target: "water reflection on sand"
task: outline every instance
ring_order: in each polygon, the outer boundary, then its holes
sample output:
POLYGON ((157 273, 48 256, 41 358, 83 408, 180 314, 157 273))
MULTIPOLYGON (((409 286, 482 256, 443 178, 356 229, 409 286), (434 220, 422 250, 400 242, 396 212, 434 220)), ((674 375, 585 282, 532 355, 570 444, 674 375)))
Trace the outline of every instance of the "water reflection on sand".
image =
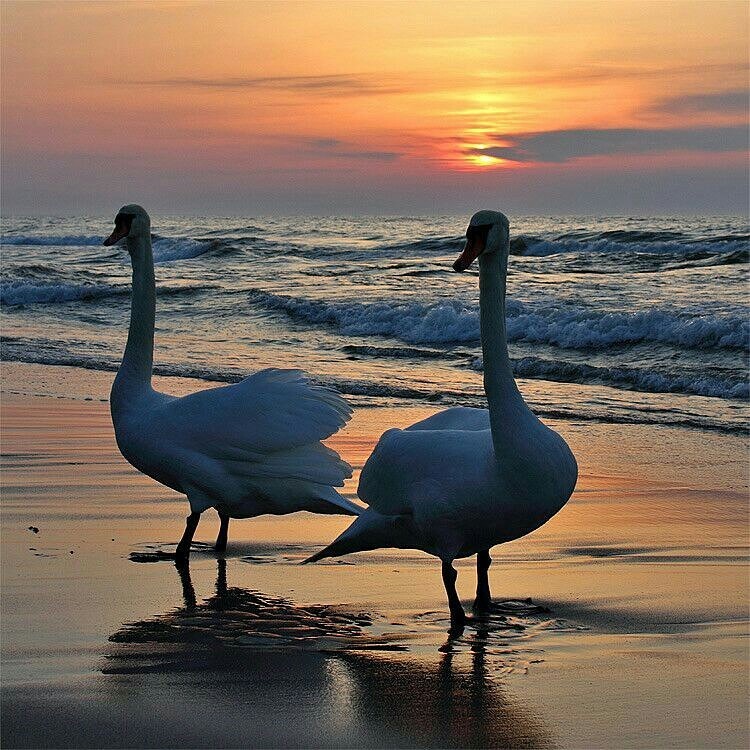
POLYGON ((126 624, 109 638, 112 645, 101 670, 106 674, 135 681, 146 694, 167 679, 177 691, 253 707, 248 713, 248 744, 277 744, 284 735, 292 745, 339 744, 351 745, 544 747, 553 745, 551 733, 534 711, 507 690, 487 662, 493 652, 492 625, 468 629, 459 641, 449 638, 432 659, 419 658, 408 652, 408 633, 372 633, 372 616, 325 605, 297 606, 289 601, 227 584, 226 561, 219 559, 214 593, 202 601, 196 594, 188 566, 177 567, 184 605, 146 620, 126 624), (274 704, 270 714, 284 713, 287 724, 275 739, 258 720, 268 702, 274 704), (466 647, 471 653, 469 669, 455 658, 466 647))

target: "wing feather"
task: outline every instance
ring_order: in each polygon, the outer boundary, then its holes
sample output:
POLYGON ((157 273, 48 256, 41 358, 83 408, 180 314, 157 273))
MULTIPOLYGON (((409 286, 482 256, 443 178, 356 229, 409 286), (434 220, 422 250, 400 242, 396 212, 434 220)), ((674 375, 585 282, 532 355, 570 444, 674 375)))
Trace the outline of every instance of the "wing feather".
POLYGON ((167 402, 157 407, 153 417, 169 440, 214 458, 245 461, 262 460, 264 456, 324 440, 332 435, 350 419, 352 411, 346 401, 330 389, 313 384, 303 371, 272 368, 260 371, 236 384, 204 390, 167 402))

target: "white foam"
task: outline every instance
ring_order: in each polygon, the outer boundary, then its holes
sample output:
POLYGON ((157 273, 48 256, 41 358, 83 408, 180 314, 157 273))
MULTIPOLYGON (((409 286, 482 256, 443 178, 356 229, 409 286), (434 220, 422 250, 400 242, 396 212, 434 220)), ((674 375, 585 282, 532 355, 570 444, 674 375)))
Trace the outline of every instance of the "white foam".
POLYGON ((192 259, 200 256, 211 250, 217 246, 218 241, 214 240, 204 241, 185 238, 158 237, 153 240, 152 245, 153 255, 155 264, 177 260, 192 259))
MULTIPOLYGON (((644 311, 607 313, 582 307, 557 304, 527 306, 509 299, 507 306, 507 340, 547 344, 566 349, 593 349, 644 342, 659 342, 685 348, 708 347, 721 349, 747 348, 750 343, 750 322, 746 318, 731 316, 691 316, 657 308, 644 311)), ((255 289, 250 298, 268 308, 282 310, 292 316, 311 323, 331 325, 348 335, 375 335, 395 337, 412 344, 459 343, 480 341, 479 308, 455 301, 448 301, 431 304, 379 302, 371 303, 347 302, 329 302, 271 294, 255 289)))

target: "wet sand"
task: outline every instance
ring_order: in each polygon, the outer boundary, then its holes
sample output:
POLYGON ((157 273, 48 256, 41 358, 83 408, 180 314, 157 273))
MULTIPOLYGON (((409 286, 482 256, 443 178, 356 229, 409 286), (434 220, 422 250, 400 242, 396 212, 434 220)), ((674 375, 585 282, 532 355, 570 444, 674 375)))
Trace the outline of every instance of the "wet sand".
MULTIPOLYGON (((577 452, 581 477, 574 497, 558 516, 531 536, 494 549, 490 579, 497 608, 452 640, 437 562, 422 553, 384 550, 304 567, 297 563, 339 533, 349 520, 303 514, 232 522, 228 552, 218 559, 209 546, 219 526, 214 513, 206 512, 189 568, 180 570, 157 554, 172 551, 188 510, 184 499, 135 472, 117 453, 105 399, 111 374, 4 363, 2 403, 2 746, 10 747, 745 747, 748 743, 748 526, 746 444, 741 438, 688 430, 590 423, 552 422, 577 452)), ((434 410, 417 408, 359 408, 351 425, 331 443, 359 470, 382 429, 408 424, 434 410)), ((475 581, 471 560, 459 562, 459 592, 469 607, 475 581)), ((188 390, 196 383, 170 381, 168 388, 188 390)))

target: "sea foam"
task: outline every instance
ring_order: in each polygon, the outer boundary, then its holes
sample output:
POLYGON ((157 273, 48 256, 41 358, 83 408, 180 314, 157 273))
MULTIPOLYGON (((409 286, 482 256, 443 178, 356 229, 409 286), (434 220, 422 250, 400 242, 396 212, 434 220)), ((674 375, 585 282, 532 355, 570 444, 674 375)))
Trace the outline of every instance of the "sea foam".
MULTIPOLYGON (((602 349, 618 345, 631 345, 643 342, 660 342, 683 348, 744 349, 750 347, 750 320, 737 316, 688 315, 658 308, 633 312, 605 312, 565 304, 529 305, 509 299, 507 306, 507 337, 510 342, 542 343, 565 349, 602 349)), ((373 335, 394 337, 413 344, 442 344, 480 342, 479 308, 456 301, 446 301, 429 304, 414 302, 332 302, 274 294, 255 289, 251 291, 250 298, 253 303, 272 310, 280 310, 293 317, 314 324, 324 324, 350 335, 373 335)))

